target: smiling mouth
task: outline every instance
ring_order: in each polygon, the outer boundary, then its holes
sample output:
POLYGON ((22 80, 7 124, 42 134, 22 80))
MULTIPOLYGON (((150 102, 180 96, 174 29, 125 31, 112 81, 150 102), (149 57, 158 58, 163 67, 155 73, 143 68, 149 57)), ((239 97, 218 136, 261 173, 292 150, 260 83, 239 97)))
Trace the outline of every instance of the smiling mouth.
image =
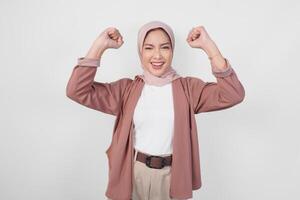
POLYGON ((155 69, 161 69, 163 67, 164 63, 165 62, 151 62, 152 67, 155 69))

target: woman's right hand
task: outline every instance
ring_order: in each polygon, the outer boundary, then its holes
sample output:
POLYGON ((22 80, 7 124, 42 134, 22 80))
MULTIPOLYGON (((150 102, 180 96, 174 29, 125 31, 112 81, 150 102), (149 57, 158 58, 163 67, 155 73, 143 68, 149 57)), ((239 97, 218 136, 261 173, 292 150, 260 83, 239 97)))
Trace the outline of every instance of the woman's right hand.
POLYGON ((123 38, 118 29, 114 27, 108 27, 110 28, 106 28, 97 38, 95 42, 98 45, 105 49, 112 48, 117 49, 122 46, 123 42, 124 44, 123 38))

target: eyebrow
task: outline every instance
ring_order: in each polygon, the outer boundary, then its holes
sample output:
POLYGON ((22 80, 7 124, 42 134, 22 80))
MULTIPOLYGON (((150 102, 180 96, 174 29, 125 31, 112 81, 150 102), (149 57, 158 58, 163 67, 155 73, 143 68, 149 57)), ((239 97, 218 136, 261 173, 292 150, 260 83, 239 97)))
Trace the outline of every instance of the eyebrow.
MULTIPOLYGON (((168 42, 164 43, 162 43, 161 46, 167 44, 171 44, 168 42)), ((154 45, 146 43, 144 45, 154 46, 154 45)))

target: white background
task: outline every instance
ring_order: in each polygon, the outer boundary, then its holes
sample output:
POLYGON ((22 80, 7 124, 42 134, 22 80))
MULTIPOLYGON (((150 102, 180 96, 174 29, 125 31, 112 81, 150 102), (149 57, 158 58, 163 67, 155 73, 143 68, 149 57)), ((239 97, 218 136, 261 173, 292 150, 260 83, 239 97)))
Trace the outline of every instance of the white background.
POLYGON ((176 42, 173 66, 176 71, 183 76, 193 75, 207 81, 216 81, 211 72, 209 60, 203 50, 190 48, 185 39, 192 27, 203 25, 216 43, 224 57, 228 58, 245 88, 246 96, 242 103, 230 109, 197 115, 202 179, 203 185, 201 189, 193 192, 193 199, 212 200, 249 200, 260 199, 267 200, 300 199, 299 103, 300 99, 299 89, 300 5, 299 1, 260 0, 244 1, 233 0, 181 1, 64 1, 60 0, 44 1, 5 0, 0 2, 0 54, 1 58, 0 73, 0 200, 87 200, 105 199, 104 195, 108 177, 108 164, 105 152, 111 141, 113 125, 115 117, 82 106, 66 97, 66 85, 78 58, 85 55, 95 38, 108 26, 117 27, 123 36, 125 44, 119 49, 109 49, 104 54, 95 80, 100 82, 116 80, 123 77, 132 77, 142 73, 136 47, 137 31, 145 23, 152 20, 162 20, 173 28, 176 42))

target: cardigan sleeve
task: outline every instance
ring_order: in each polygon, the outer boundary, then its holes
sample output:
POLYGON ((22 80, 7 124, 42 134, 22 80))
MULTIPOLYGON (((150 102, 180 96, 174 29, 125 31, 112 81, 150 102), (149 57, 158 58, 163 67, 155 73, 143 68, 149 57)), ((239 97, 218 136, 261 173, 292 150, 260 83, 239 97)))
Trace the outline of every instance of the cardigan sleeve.
POLYGON ((129 78, 124 78, 111 82, 107 82, 103 83, 94 81, 97 69, 99 65, 100 60, 80 57, 78 60, 78 64, 74 67, 70 78, 67 84, 66 89, 66 95, 72 100, 76 102, 89 108, 113 115, 117 115, 119 111, 121 106, 122 96, 126 88, 133 80, 129 78))
POLYGON ((199 78, 193 77, 187 77, 187 82, 189 87, 193 109, 195 114, 203 112, 207 112, 225 109, 233 106, 243 101, 245 97, 245 91, 243 86, 239 80, 236 73, 227 59, 225 58, 227 66, 226 70, 218 70, 212 67, 212 73, 216 78, 218 82, 205 82, 199 78))

